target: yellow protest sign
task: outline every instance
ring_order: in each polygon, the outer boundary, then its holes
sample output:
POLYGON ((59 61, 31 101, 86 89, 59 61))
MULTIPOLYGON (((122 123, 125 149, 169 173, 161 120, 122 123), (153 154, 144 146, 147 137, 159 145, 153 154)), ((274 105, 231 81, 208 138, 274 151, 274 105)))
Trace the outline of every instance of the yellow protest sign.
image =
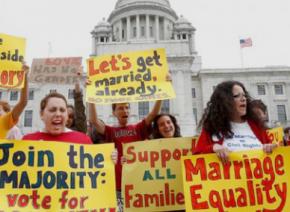
POLYGON ((172 138, 170 139, 159 139, 148 141, 128 143, 124 144, 123 149, 123 153, 127 160, 127 162, 123 165, 122 176, 122 193, 124 201, 124 211, 129 211, 133 212, 140 211, 162 211, 179 210, 184 209, 184 201, 180 161, 181 155, 192 155, 192 138, 172 138))
POLYGON ((86 98, 88 102, 99 104, 107 104, 129 102, 149 101, 175 98, 175 93, 171 82, 166 80, 166 77, 168 73, 168 66, 164 49, 151 49, 153 50, 131 52, 108 55, 101 56, 87 59, 87 65, 88 69, 87 71, 91 85, 87 85, 86 98))
POLYGON ((290 196, 289 192, 290 162, 289 147, 279 147, 271 154, 267 154, 260 150, 255 150, 231 153, 229 164, 223 165, 219 160, 215 154, 209 154, 197 155, 189 157, 183 157, 181 161, 182 162, 183 182, 186 207, 186 211, 234 211, 238 212, 251 211, 290 211, 290 196))
POLYGON ((24 84, 24 73, 22 70, 22 61, 24 61, 25 51, 26 42, 24 38, 17 37, 4 34, 0 34, 0 88, 5 89, 22 88, 24 84))
POLYGON ((114 165, 111 159, 111 154, 114 148, 113 144, 95 145, 88 145, 70 144, 58 142, 22 141, 0 140, 0 195, 1 209, 5 211, 47 211, 51 212, 66 211, 104 211, 115 212, 116 202, 114 171, 114 165))
POLYGON ((268 135, 272 142, 273 143, 277 143, 279 145, 283 145, 283 138, 284 134, 283 127, 278 127, 276 128, 268 129, 267 131, 267 135, 268 135))

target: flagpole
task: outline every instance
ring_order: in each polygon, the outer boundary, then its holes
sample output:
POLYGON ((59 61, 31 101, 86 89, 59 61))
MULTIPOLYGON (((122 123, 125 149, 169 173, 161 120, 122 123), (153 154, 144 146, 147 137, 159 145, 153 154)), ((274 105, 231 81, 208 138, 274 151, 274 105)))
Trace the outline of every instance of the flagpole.
POLYGON ((244 61, 243 52, 243 48, 240 47, 240 58, 241 64, 241 68, 244 68, 244 61))

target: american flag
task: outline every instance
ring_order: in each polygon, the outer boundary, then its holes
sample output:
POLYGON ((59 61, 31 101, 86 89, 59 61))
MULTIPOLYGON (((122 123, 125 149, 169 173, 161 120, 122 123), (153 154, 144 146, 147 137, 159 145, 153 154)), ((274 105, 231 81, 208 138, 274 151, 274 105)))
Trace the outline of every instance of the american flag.
POLYGON ((252 39, 251 38, 248 38, 244 39, 240 39, 240 48, 249 47, 253 46, 252 45, 252 39))

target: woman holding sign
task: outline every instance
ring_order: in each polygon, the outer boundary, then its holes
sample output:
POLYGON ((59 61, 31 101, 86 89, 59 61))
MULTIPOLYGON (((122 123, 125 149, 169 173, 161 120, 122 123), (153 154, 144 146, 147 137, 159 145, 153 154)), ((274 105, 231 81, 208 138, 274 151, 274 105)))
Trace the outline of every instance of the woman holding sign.
POLYGON ((202 126, 202 131, 196 147, 195 153, 210 153, 215 152, 224 164, 228 162, 228 154, 232 151, 240 151, 252 149, 262 149, 267 153, 271 153, 273 149, 278 146, 275 144, 271 144, 264 128, 262 128, 264 120, 258 117, 256 113, 249 113, 251 105, 249 104, 251 99, 243 84, 237 81, 226 81, 219 84, 214 91, 208 103, 199 126, 202 126))
MULTIPOLYGON (((23 63, 22 70, 24 73, 25 78, 24 79, 24 86, 21 90, 21 94, 19 102, 15 105, 11 111, 9 106, 7 102, 1 101, 0 104, 0 139, 9 138, 7 137, 9 130, 10 130, 15 126, 20 116, 27 104, 28 94, 28 79, 27 81, 28 75, 29 67, 24 64, 23 63)), ((13 137, 13 139, 19 138, 17 137, 13 137)))

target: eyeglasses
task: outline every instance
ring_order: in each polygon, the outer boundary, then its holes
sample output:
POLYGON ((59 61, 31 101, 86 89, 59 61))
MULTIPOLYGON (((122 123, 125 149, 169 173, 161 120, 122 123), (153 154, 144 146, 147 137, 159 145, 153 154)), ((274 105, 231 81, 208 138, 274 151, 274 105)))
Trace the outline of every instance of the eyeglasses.
POLYGON ((245 93, 241 93, 233 95, 233 99, 234 98, 236 99, 244 97, 245 99, 247 97, 245 93))

